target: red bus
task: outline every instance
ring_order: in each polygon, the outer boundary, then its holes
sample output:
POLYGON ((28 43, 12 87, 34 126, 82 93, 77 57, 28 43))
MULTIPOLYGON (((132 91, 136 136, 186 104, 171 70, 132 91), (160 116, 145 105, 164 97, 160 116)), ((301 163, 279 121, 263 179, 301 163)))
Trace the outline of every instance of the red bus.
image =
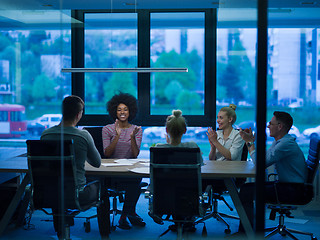
POLYGON ((21 105, 11 104, 0 104, 0 137, 20 137, 21 135, 25 135, 27 132, 27 122, 25 119, 25 107, 21 105))

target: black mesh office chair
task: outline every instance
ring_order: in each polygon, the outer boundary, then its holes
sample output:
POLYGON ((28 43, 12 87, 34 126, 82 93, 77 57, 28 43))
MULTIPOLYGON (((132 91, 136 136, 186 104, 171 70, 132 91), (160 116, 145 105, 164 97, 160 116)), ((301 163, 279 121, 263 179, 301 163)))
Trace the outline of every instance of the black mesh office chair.
MULTIPOLYGON (((124 196, 125 192, 119 187, 118 186, 117 180, 107 179, 106 186, 107 186, 108 196, 112 198, 112 206, 110 210, 110 214, 112 214, 111 226, 111 230, 115 230, 116 228, 115 223, 115 219, 116 215, 121 214, 122 210, 118 209, 118 201, 123 204, 124 200, 124 196)), ((103 146, 102 133, 102 129, 101 125, 96 127, 85 127, 84 129, 88 131, 91 135, 94 140, 95 145, 100 154, 101 158, 106 158, 104 154, 103 146)), ((148 184, 144 182, 141 182, 140 187, 146 187, 148 184)))
MULTIPOLYGON (((118 209, 118 203, 117 205, 118 199, 121 204, 124 200, 124 196, 125 192, 117 189, 117 188, 113 182, 112 184, 110 179, 108 179, 106 183, 107 188, 108 196, 112 198, 112 206, 110 210, 110 214, 112 214, 111 226, 110 227, 111 231, 116 229, 115 223, 115 219, 116 215, 121 214, 122 210, 118 209)), ((94 140, 95 145, 97 149, 100 154, 101 158, 105 158, 103 147, 102 133, 102 129, 101 125, 96 127, 85 127, 84 129, 88 131, 91 135, 94 140)))
MULTIPOLYGON (((100 184, 98 181, 92 182, 83 187, 78 187, 77 185, 73 143, 72 139, 63 141, 57 140, 27 140, 27 150, 28 168, 31 180, 31 195, 32 205, 34 209, 44 211, 46 214, 51 215, 57 220, 55 227, 59 238, 66 239, 70 239, 70 226, 74 226, 74 217, 81 212, 85 211, 94 206, 98 206, 100 202, 100 184), (96 184, 98 189, 97 194, 94 199, 84 205, 80 203, 82 193, 89 184, 96 184), (50 213, 46 208, 51 208, 52 212, 50 213)), ((87 217, 85 224, 86 232, 90 231, 90 217, 87 217)))
MULTIPOLYGON (((163 221, 172 221, 177 227, 178 239, 181 239, 184 227, 186 225, 195 223, 196 218, 204 215, 205 200, 202 193, 201 182, 201 173, 200 152, 199 148, 172 148, 150 147, 150 188, 146 195, 149 199, 149 216, 151 216, 156 223, 163 224, 163 221)), ((170 228, 161 235, 161 236, 173 228, 170 228)))
MULTIPOLYGON (((313 184, 315 177, 316 173, 318 169, 320 157, 320 137, 315 137, 310 139, 309 153, 306 162, 308 169, 308 176, 306 184, 297 184, 297 187, 303 187, 303 193, 299 199, 291 199, 289 203, 289 201, 284 202, 279 198, 276 203, 268 203, 267 208, 271 209, 270 219, 275 219, 276 213, 279 213, 279 223, 276 227, 266 228, 265 231, 270 233, 264 238, 269 238, 277 233, 281 234, 283 236, 287 235, 293 239, 298 240, 292 233, 302 234, 310 236, 312 240, 317 240, 313 233, 304 232, 297 230, 286 228, 284 221, 285 216, 291 217, 291 210, 297 209, 297 205, 305 205, 312 201, 314 194, 313 184)), ((277 185, 274 186, 277 187, 277 185)))
POLYGON ((83 129, 87 130, 91 135, 94 141, 96 147, 101 157, 101 158, 105 158, 103 147, 102 132, 102 128, 104 127, 98 126, 94 127, 84 127, 83 129))
MULTIPOLYGON (((227 189, 222 180, 220 181, 218 180, 217 182, 219 186, 207 186, 207 190, 205 191, 210 191, 213 193, 209 195, 212 196, 212 210, 208 213, 201 219, 198 221, 202 222, 212 217, 222 222, 226 225, 226 229, 223 231, 227 234, 231 233, 230 225, 229 224, 224 218, 225 217, 239 220, 240 218, 237 216, 235 216, 223 213, 218 211, 218 202, 219 200, 224 202, 227 207, 232 211, 234 210, 228 203, 225 199, 223 195, 227 190, 227 189)), ((246 178, 235 178, 234 180, 235 184, 238 189, 246 182, 246 178)), ((247 161, 248 151, 246 144, 244 144, 241 159, 241 161, 247 161)))

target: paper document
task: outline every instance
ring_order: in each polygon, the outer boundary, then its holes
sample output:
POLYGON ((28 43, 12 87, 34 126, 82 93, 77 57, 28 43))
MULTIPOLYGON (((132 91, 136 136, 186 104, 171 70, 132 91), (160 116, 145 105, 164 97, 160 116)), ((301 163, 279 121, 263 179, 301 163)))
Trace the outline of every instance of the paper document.
POLYGON ((149 167, 139 167, 141 168, 137 168, 129 169, 129 171, 140 174, 149 174, 149 167))
POLYGON ((144 162, 146 163, 140 163, 140 165, 147 167, 151 166, 150 165, 150 163, 148 162, 144 162))
POLYGON ((118 159, 114 161, 115 163, 128 165, 132 165, 138 162, 140 160, 136 159, 118 159))
POLYGON ((124 164, 120 163, 102 163, 101 165, 108 167, 114 167, 129 166, 134 164, 130 163, 132 164, 128 163, 124 164))
POLYGON ((148 163, 150 162, 150 159, 138 159, 139 162, 143 162, 148 163))

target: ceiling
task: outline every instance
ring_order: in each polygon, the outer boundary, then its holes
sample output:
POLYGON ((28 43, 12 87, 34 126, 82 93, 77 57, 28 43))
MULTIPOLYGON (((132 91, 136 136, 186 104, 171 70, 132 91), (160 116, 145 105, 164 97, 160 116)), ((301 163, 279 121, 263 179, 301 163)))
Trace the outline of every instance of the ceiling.
MULTIPOLYGON (((57 9, 135 9, 166 9, 211 8, 256 8, 258 0, 1 0, 0 9, 23 10, 57 9)), ((269 8, 320 8, 320 0, 269 0, 269 8)))
MULTIPOLYGON (((221 26, 231 26, 235 23, 244 26, 251 26, 256 27, 257 15, 257 0, 0 0, 0 28, 19 28, 23 27, 28 28, 47 23, 54 22, 57 24, 62 21, 71 22, 70 11, 64 10, 77 9, 100 9, 108 11, 119 10, 158 9, 187 9, 218 8, 218 24, 222 22, 221 26)), ((288 27, 292 26, 307 27, 320 27, 320 0, 315 1, 311 0, 269 0, 269 26, 288 27)))

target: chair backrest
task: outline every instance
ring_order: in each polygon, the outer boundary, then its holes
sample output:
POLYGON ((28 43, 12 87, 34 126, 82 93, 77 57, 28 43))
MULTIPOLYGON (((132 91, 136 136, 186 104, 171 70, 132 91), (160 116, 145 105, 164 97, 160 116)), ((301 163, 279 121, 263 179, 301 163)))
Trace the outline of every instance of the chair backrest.
POLYGON ((201 173, 200 150, 199 148, 182 148, 176 147, 172 148, 160 147, 150 147, 150 191, 153 197, 150 207, 150 212, 154 215, 161 217, 163 215, 170 215, 183 217, 194 216, 199 216, 199 195, 200 197, 202 192, 201 183, 201 173))
POLYGON ((314 137, 310 139, 309 152, 306 162, 308 170, 308 174, 307 183, 312 184, 313 184, 315 177, 316 173, 318 169, 320 157, 320 137, 314 137))
POLYGON ((248 157, 248 149, 246 144, 244 144, 241 157, 241 161, 247 161, 248 157))
POLYGON ((77 198, 77 185, 75 176, 76 172, 75 165, 73 141, 69 140, 59 141, 61 140, 27 140, 27 151, 28 167, 31 180, 32 194, 33 204, 35 209, 49 208, 60 209, 76 209, 80 208, 78 199, 77 198))
MULTIPOLYGON (((248 155, 248 149, 246 144, 244 144, 241 157, 241 161, 247 161, 248 155)), ((236 188, 240 188, 246 181, 246 178, 236 178, 235 181, 235 185, 238 187, 236 188)))
MULTIPOLYGON (((314 137, 310 139, 309 152, 306 162, 307 167, 308 171, 307 177, 307 181, 305 184, 297 183, 290 183, 291 190, 293 185, 296 193, 298 191, 297 197, 292 198, 283 200, 284 199, 280 198, 275 202, 270 203, 278 205, 278 203, 285 204, 304 205, 308 203, 313 200, 314 194, 314 189, 313 184, 317 170, 318 170, 320 155, 320 137, 314 137)), ((281 183, 277 183, 277 188, 279 189, 288 187, 287 185, 288 183, 283 183, 279 182, 281 183)), ((282 190, 277 190, 280 191, 282 190)))
POLYGON ((85 127, 84 129, 88 131, 91 135, 94 141, 95 145, 97 149, 100 154, 101 158, 105 158, 104 152, 103 149, 102 131, 102 129, 104 127, 99 126, 97 127, 85 127))

